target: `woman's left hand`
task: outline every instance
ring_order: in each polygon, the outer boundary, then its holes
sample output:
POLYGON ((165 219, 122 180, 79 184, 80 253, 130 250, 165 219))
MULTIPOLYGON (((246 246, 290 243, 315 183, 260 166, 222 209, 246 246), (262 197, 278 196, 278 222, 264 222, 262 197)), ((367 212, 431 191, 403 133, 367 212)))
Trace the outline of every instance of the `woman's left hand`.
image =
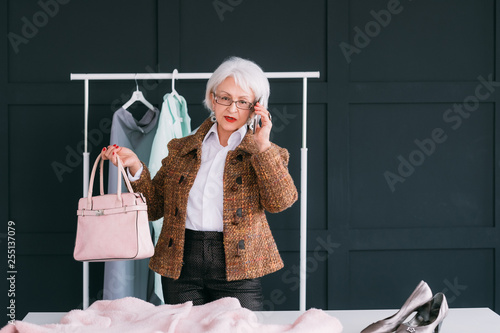
POLYGON ((264 106, 258 102, 254 105, 254 116, 261 115, 261 125, 257 124, 257 127, 254 135, 254 139, 260 152, 264 151, 271 147, 270 136, 272 125, 270 112, 264 108, 264 106))

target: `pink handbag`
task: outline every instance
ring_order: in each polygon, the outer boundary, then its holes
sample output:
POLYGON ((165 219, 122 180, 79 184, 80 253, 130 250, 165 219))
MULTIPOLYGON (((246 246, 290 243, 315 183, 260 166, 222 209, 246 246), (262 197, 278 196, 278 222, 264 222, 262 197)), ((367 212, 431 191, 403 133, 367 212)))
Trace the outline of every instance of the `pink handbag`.
POLYGON ((100 196, 92 197, 94 178, 98 163, 102 157, 100 153, 95 162, 92 170, 88 192, 88 196, 79 200, 77 213, 78 221, 74 255, 75 260, 93 262, 144 259, 150 257, 155 253, 149 226, 146 201, 142 193, 134 193, 120 159, 117 156, 118 166, 118 185, 116 194, 104 194, 103 187, 103 159, 100 164, 100 196), (129 193, 121 193, 122 175, 127 186, 129 193))

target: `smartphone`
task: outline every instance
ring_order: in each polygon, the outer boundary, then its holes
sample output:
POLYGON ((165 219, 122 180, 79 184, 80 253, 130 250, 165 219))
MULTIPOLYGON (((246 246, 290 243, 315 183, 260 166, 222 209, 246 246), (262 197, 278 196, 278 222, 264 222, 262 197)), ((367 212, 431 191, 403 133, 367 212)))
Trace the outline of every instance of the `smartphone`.
POLYGON ((255 117, 254 115, 253 124, 253 133, 255 134, 257 126, 259 125, 257 124, 260 124, 261 117, 260 115, 256 115, 255 117))
MULTIPOLYGON (((260 115, 255 115, 253 119, 253 134, 255 134, 256 130, 258 125, 260 125, 261 117, 260 115)), ((257 102, 260 103, 260 100, 257 102)))

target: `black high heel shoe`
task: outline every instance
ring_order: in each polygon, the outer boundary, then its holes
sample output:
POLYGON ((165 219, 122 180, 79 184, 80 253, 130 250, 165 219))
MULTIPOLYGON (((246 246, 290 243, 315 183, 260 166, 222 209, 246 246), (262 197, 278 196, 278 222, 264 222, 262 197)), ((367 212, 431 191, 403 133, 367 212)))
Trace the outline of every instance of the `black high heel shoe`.
POLYGON ((429 309, 428 318, 418 318, 416 315, 413 319, 406 323, 401 324, 396 331, 396 333, 439 333, 442 323, 448 312, 448 306, 446 298, 443 293, 437 293, 432 299, 429 303, 429 309))
POLYGON ((423 281, 421 281, 413 292, 403 305, 399 311, 390 317, 384 319, 376 322, 370 325, 361 331, 361 333, 390 333, 395 331, 408 317, 413 312, 418 311, 414 319, 414 323, 417 324, 421 321, 423 322, 428 321, 430 301, 432 298, 432 292, 427 284, 423 281))

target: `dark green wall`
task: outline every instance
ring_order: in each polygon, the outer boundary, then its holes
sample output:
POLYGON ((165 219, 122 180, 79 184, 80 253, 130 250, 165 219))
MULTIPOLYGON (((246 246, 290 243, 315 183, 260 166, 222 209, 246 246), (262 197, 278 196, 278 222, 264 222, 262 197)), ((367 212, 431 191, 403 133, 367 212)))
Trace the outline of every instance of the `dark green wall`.
MULTIPOLYGON (((16 222, 16 312, 18 320, 31 311, 67 311, 82 305, 82 265, 71 258, 76 228, 76 203, 82 194, 83 82, 70 82, 70 73, 118 73, 171 72, 175 67, 181 72, 211 72, 229 55, 251 58, 267 71, 321 71, 321 78, 309 80, 308 270, 307 307, 334 309, 398 308, 421 279, 427 281, 434 292, 444 291, 452 307, 489 307, 499 312, 500 291, 500 230, 497 224, 498 167, 497 108, 498 91, 497 40, 498 5, 494 0, 415 1, 407 0, 268 1, 260 0, 149 0, 145 1, 49 0, 1 0, 0 35, 5 36, 0 48, 0 216, 4 230, 0 230, 1 253, 7 253, 7 221, 16 222)), ((284 213, 268 216, 286 267, 264 279, 266 310, 298 310, 299 220, 300 208, 298 203, 284 213)), ((273 141, 291 151, 290 171, 300 188, 301 107, 302 87, 300 80, 272 80, 270 110, 274 115, 273 141)), ((90 161, 109 140, 109 119, 135 88, 135 82, 90 82, 90 161)), ((194 129, 207 115, 201 104, 205 81, 178 81, 175 89, 187 99, 194 129)), ((157 105, 170 89, 170 81, 139 81, 148 100, 157 105)), ((91 300, 103 297, 103 264, 91 264, 91 300)), ((2 278, 0 293, 6 293, 9 287, 2 278)), ((4 254, 0 266, 5 273, 6 258, 4 254)))

